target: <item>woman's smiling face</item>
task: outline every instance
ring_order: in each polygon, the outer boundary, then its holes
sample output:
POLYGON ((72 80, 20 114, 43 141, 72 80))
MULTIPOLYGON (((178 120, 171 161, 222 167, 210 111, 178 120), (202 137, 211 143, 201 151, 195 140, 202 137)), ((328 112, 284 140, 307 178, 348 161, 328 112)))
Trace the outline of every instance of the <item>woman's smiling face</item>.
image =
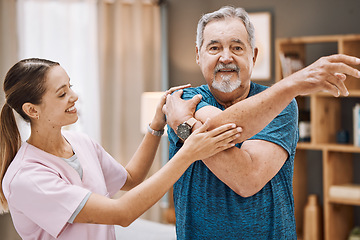
POLYGON ((65 71, 61 66, 53 66, 46 75, 45 83, 46 91, 42 99, 41 104, 37 105, 38 110, 39 114, 39 121, 42 125, 54 128, 60 127, 75 123, 78 119, 77 110, 74 103, 78 100, 78 96, 71 88, 70 81, 69 77, 65 71))

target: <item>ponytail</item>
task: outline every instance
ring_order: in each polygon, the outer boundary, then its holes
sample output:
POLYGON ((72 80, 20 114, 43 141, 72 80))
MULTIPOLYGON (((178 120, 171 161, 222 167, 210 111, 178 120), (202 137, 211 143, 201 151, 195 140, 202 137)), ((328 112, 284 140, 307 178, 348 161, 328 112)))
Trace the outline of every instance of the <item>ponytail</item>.
POLYGON ((2 186, 2 181, 5 174, 10 164, 14 158, 19 149, 21 145, 21 137, 16 123, 14 114, 12 109, 6 102, 2 109, 0 119, 0 179, 1 184, 0 187, 0 212, 8 212, 8 206, 6 198, 5 198, 2 186))
POLYGON ((6 102, 2 108, 0 119, 0 213, 8 211, 8 204, 2 187, 3 179, 8 168, 21 146, 21 137, 17 125, 13 111, 16 111, 25 121, 30 122, 30 117, 21 109, 24 103, 40 104, 42 97, 45 93, 45 81, 46 75, 50 68, 60 64, 44 59, 30 58, 22 60, 17 63, 8 71, 4 80, 4 86, 3 86, 6 102))

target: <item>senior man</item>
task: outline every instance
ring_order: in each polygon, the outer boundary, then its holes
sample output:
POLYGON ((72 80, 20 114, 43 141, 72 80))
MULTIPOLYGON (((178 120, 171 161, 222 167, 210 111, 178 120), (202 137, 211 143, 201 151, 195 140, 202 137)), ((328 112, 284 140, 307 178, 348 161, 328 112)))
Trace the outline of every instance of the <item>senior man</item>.
POLYGON ((199 239, 297 239, 294 212, 293 187, 292 183, 295 151, 298 139, 298 111, 295 97, 320 91, 326 91, 337 97, 341 94, 347 96, 348 92, 344 84, 347 74, 359 78, 360 72, 351 66, 360 64, 360 59, 344 55, 335 55, 321 58, 314 63, 275 84, 270 88, 256 84, 251 81, 251 74, 256 61, 258 50, 255 45, 254 28, 243 8, 235 8, 226 6, 214 12, 206 14, 198 22, 196 48, 196 61, 200 68, 207 84, 177 92, 168 97, 164 111, 167 116, 169 126, 170 158, 178 151, 192 130, 200 126, 207 118, 211 118, 211 126, 215 127, 226 122, 233 122, 242 127, 242 132, 236 146, 207 159, 203 159, 192 164, 174 186, 174 198, 176 217, 177 238, 193 240, 199 239))

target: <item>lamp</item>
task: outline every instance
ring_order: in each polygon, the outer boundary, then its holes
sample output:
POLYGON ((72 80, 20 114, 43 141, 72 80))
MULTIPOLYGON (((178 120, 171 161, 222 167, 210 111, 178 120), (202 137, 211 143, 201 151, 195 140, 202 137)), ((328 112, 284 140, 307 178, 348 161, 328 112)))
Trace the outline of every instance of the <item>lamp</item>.
MULTIPOLYGON (((152 120, 155 114, 156 110, 157 107, 161 98, 164 94, 164 92, 143 92, 141 96, 141 108, 140 119, 141 117, 140 124, 140 130, 142 134, 146 134, 148 125, 152 120)), ((161 137, 161 154, 160 158, 161 166, 165 165, 168 159, 169 159, 168 150, 167 128, 166 124, 164 131, 164 135, 162 135, 167 137, 161 137)), ((167 192, 164 197, 162 199, 160 203, 161 208, 165 209, 169 208, 169 196, 167 192)))
MULTIPOLYGON (((141 133, 146 134, 148 125, 152 120, 155 114, 156 110, 157 107, 161 98, 164 94, 164 92, 143 92, 141 96, 141 116, 140 127, 141 133)), ((167 136, 167 126, 165 126, 165 128, 164 135, 167 136)))

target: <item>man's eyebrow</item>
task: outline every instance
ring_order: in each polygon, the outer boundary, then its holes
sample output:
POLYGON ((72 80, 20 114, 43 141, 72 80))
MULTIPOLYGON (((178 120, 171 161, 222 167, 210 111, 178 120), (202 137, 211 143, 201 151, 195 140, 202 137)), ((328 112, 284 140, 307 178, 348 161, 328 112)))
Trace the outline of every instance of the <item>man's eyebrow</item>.
POLYGON ((206 45, 209 46, 214 44, 221 43, 217 40, 212 40, 206 45))
POLYGON ((233 39, 232 42, 238 43, 244 45, 246 44, 241 40, 239 39, 233 39))

